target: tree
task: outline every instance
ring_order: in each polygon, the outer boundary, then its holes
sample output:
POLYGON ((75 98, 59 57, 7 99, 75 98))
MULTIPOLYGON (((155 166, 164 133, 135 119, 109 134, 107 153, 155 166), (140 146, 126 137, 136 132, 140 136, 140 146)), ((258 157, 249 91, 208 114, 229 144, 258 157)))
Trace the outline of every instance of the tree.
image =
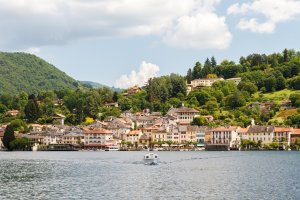
POLYGON ((118 93, 115 91, 113 94, 112 100, 114 101, 112 102, 117 102, 118 100, 118 93))
POLYGON ((289 88, 297 90, 300 90, 300 76, 297 76, 292 78, 288 81, 289 87, 289 88))
POLYGON ((211 101, 206 102, 205 106, 206 108, 211 114, 218 109, 218 103, 214 100, 209 100, 211 101))
POLYGON ((258 89, 256 85, 249 81, 245 82, 246 81, 241 81, 238 85, 238 89, 241 91, 246 91, 250 94, 255 94, 253 93, 257 92, 258 89))
POLYGON ((276 90, 282 90, 286 88, 286 81, 284 77, 283 76, 279 76, 278 78, 277 76, 276 85, 276 90))
POLYGON ((270 92, 275 91, 277 86, 276 85, 276 78, 273 76, 269 76, 271 77, 266 78, 264 82, 265 84, 264 83, 267 92, 270 92))
POLYGON ((287 62, 289 59, 288 50, 285 48, 283 52, 283 62, 287 62))
POLYGON ((208 123, 207 119, 201 116, 197 116, 199 117, 195 117, 191 123, 192 125, 203 126, 208 124, 208 123))
POLYGON ((5 130, 2 142, 3 142, 3 144, 7 150, 12 151, 13 149, 11 145, 11 142, 15 140, 14 129, 15 129, 12 125, 8 125, 5 130))
POLYGON ((188 85, 189 84, 190 84, 193 79, 193 76, 191 68, 189 68, 187 72, 187 76, 186 77, 188 85))
POLYGON ((202 70, 202 66, 200 62, 196 62, 196 63, 193 69, 192 73, 193 79, 197 79, 202 77, 201 70, 202 70))
POLYGON ((295 93, 290 95, 289 99, 291 102, 292 106, 299 107, 300 107, 300 93, 295 93))
POLYGON ((28 101, 27 105, 26 105, 24 110, 25 114, 26 117, 29 122, 33 122, 37 120, 40 116, 40 111, 39 106, 36 99, 34 95, 30 95, 28 101))
POLYGON ((215 68, 217 65, 217 63, 214 57, 215 56, 212 56, 210 61, 212 68, 215 68))
POLYGON ((246 104, 246 101, 244 97, 241 92, 236 91, 234 94, 230 95, 226 98, 226 106, 227 106, 233 109, 236 108, 243 106, 247 105, 246 104))
POLYGON ((26 123, 23 121, 19 119, 15 119, 17 120, 10 121, 12 122, 6 127, 3 138, 3 144, 9 151, 13 150, 13 146, 11 146, 11 142, 15 140, 15 137, 14 132, 17 131, 22 132, 26 132, 28 131, 28 127, 26 123))

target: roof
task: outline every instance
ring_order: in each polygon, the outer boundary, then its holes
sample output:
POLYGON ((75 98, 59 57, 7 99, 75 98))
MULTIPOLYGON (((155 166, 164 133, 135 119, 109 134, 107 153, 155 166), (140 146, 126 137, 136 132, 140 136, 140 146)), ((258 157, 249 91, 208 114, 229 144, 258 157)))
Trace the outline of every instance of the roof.
POLYGON ((248 127, 246 128, 239 127, 237 130, 237 132, 242 133, 246 133, 248 131, 248 127))
POLYGON ((85 134, 112 134, 112 132, 108 130, 101 128, 94 128, 90 127, 92 128, 83 128, 84 135, 85 134))
POLYGON ((256 125, 252 125, 254 126, 250 126, 247 132, 248 133, 260 133, 265 132, 270 133, 274 131, 274 126, 266 126, 256 125))
POLYGON ((292 128, 288 127, 275 127, 274 133, 275 132, 291 132, 292 130, 292 128))
POLYGON ((135 130, 131 131, 127 134, 132 135, 138 135, 142 134, 142 131, 140 130, 135 130))
POLYGON ((292 135, 293 134, 299 134, 300 136, 300 129, 293 129, 292 135))
POLYGON ((212 130, 213 131, 219 131, 217 132, 226 131, 235 131, 239 128, 235 126, 223 127, 225 126, 221 126, 219 127, 218 127, 212 130))
POLYGON ((200 80, 216 80, 214 81, 219 80, 225 80, 222 78, 204 78, 200 79, 195 79, 191 81, 200 80))

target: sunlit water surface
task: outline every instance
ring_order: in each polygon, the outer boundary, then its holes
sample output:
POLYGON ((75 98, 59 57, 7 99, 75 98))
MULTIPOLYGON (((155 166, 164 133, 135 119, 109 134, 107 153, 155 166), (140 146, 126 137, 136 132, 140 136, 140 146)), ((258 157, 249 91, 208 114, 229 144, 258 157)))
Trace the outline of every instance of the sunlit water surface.
POLYGON ((160 164, 155 166, 145 166, 141 160, 146 152, 0 152, 0 199, 123 199, 127 200, 138 199, 249 199, 300 199, 300 152, 156 152, 160 159, 160 164))

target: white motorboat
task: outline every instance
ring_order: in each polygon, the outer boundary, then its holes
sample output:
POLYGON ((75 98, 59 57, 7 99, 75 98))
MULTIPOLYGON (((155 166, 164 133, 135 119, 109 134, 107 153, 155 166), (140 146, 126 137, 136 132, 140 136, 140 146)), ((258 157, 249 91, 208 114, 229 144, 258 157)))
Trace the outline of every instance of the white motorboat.
POLYGON ((106 147, 105 150, 106 151, 119 151, 119 147, 115 146, 108 146, 110 147, 106 147))
POLYGON ((157 165, 159 160, 158 157, 158 155, 153 153, 149 153, 144 155, 144 159, 142 160, 144 160, 144 164, 147 165, 157 165))

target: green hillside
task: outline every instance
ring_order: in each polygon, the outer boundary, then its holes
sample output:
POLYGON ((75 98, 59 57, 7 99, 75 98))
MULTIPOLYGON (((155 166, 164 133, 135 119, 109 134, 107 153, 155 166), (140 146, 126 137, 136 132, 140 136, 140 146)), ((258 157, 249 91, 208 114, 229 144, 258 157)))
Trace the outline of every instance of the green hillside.
POLYGON ((40 91, 50 90, 69 89, 74 89, 78 87, 80 83, 69 76, 52 65, 37 56, 25 53, 10 53, 0 52, 0 72, 1 76, 0 81, 0 93, 16 94, 22 91, 29 93, 36 93, 40 91))

